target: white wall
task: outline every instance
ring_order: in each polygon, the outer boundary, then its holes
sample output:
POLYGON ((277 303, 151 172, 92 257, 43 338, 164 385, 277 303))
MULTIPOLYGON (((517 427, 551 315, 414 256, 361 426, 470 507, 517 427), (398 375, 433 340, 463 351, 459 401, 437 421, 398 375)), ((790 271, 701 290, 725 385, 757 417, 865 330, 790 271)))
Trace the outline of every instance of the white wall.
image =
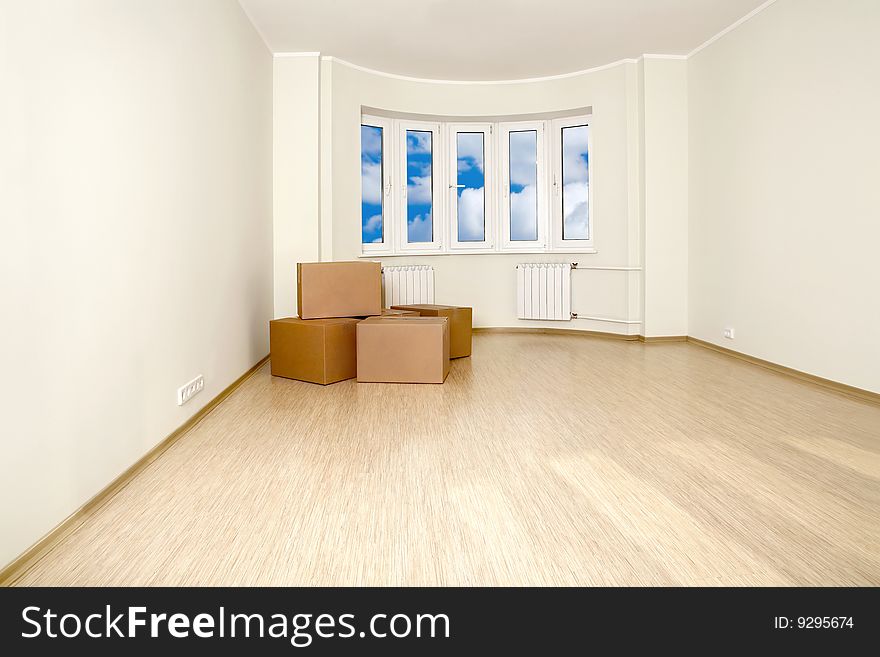
POLYGON ((273 114, 274 164, 273 168, 274 194, 273 222, 274 228, 274 317, 295 316, 297 311, 296 262, 318 261, 319 254, 319 55, 276 57, 274 61, 274 109, 273 114))
POLYGON ((641 207, 644 323, 643 334, 647 336, 683 336, 688 334, 688 130, 687 62, 682 59, 646 58, 639 63, 641 87, 639 114, 642 132, 640 136, 642 183, 641 207))
POLYGON ((272 57, 234 0, 64 1, 22 0, 2 3, 0 10, 0 107, 2 254, 0 258, 2 443, 3 475, 0 479, 0 566, 8 563, 114 479, 268 352, 267 321, 272 313, 272 57), (176 407, 176 388, 200 372, 206 379, 205 390, 183 407, 176 407))
MULTIPOLYGON (((632 95, 636 64, 623 64, 577 76, 541 82, 502 84, 444 84, 397 79, 359 70, 333 60, 322 61, 322 88, 331 87, 322 98, 322 126, 326 127, 322 153, 326 202, 322 199, 323 226, 332 239, 332 252, 322 254, 336 260, 354 259, 360 254, 360 169, 359 131, 361 106, 407 113, 459 116, 486 116, 537 113, 592 107, 594 226, 598 254, 464 255, 382 257, 386 264, 426 263, 436 269, 436 297, 438 302, 473 306, 475 326, 546 326, 638 334, 640 326, 578 320, 573 322, 534 322, 515 319, 515 265, 519 262, 578 262, 585 265, 638 266, 638 208, 630 205, 631 141, 638 136, 632 129, 637 100, 632 95)), ((639 320, 639 272, 587 271, 573 272, 573 310, 581 314, 639 320)))
POLYGON ((690 335, 809 373, 880 393, 880 342, 876 339, 880 318, 878 259, 880 191, 880 95, 876 52, 880 21, 880 4, 874 0, 781 0, 688 59, 689 116, 689 319, 690 335), (721 338, 724 327, 735 327, 737 337, 732 341, 721 338))

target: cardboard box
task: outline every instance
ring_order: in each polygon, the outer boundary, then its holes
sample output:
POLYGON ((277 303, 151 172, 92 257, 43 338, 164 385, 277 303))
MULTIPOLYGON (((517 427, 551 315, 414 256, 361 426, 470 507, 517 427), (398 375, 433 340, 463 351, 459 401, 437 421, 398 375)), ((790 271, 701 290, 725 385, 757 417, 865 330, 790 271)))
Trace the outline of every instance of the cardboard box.
POLYGON ((414 317, 418 317, 420 316, 419 312, 411 310, 395 309, 391 309, 383 308, 381 312, 381 316, 386 317, 384 316, 414 317))
MULTIPOLYGON (((419 313, 415 311, 402 310, 382 308, 381 312, 379 316, 383 317, 387 316, 394 317, 420 317, 419 313)), ((361 316, 357 318, 363 320, 370 318, 368 316, 361 316)))
POLYGON ((394 305, 391 309, 415 310, 423 317, 447 317, 450 322, 451 341, 450 346, 450 358, 457 358, 471 356, 472 330, 472 308, 431 304, 412 304, 410 305, 394 305))
POLYGON ((414 383, 443 383, 448 374, 450 365, 449 356, 450 336, 448 319, 441 317, 373 317, 357 324, 357 381, 362 382, 414 383))
POLYGON ((271 371, 272 375, 325 385, 347 379, 355 378, 357 374, 357 339, 356 326, 360 320, 344 318, 304 320, 293 317, 270 321, 270 333, 271 371))
POLYGON ((297 272, 298 316, 304 320, 322 318, 371 316, 379 315, 382 309, 381 292, 381 263, 366 261, 349 262, 297 263, 297 272))

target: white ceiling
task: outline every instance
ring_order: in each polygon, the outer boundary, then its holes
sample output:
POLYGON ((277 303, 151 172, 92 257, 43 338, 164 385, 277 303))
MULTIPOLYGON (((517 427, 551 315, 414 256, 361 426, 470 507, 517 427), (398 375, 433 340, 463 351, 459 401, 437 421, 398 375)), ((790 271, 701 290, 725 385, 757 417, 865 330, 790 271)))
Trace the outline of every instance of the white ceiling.
POLYGON ((505 80, 554 75, 586 69, 645 54, 686 54, 763 3, 765 0, 238 0, 274 52, 316 51, 376 70, 423 78, 461 80, 505 80))

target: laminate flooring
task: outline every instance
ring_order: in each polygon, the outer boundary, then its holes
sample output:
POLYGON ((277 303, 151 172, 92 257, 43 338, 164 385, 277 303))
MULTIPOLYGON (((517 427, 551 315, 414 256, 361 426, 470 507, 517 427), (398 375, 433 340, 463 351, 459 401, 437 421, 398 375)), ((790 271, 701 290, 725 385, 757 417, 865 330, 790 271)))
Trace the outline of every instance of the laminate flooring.
POLYGON ((476 334, 472 358, 455 360, 445 385, 358 384, 352 380, 324 387, 269 376, 268 363, 16 581, 23 585, 880 585, 880 407, 686 343, 646 344, 568 335, 476 334))

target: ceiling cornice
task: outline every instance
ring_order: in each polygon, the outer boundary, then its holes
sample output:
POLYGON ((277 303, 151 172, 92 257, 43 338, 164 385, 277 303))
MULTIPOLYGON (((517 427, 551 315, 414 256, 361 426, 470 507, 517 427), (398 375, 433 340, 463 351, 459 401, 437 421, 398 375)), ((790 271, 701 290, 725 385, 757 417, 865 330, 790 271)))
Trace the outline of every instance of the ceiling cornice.
POLYGON ((273 56, 279 58, 292 57, 316 57, 323 61, 335 62, 353 69, 379 76, 400 80, 419 83, 462 85, 501 85, 524 84, 557 80, 593 73, 627 64, 634 64, 644 60, 686 60, 695 55, 722 37, 734 30, 762 12, 778 0, 765 0, 767 1, 708 39, 685 55, 679 54, 643 54, 636 58, 625 58, 606 64, 585 69, 553 75, 518 79, 498 80, 452 80, 417 77, 383 71, 367 67, 330 55, 323 55, 318 52, 275 52, 273 56))

